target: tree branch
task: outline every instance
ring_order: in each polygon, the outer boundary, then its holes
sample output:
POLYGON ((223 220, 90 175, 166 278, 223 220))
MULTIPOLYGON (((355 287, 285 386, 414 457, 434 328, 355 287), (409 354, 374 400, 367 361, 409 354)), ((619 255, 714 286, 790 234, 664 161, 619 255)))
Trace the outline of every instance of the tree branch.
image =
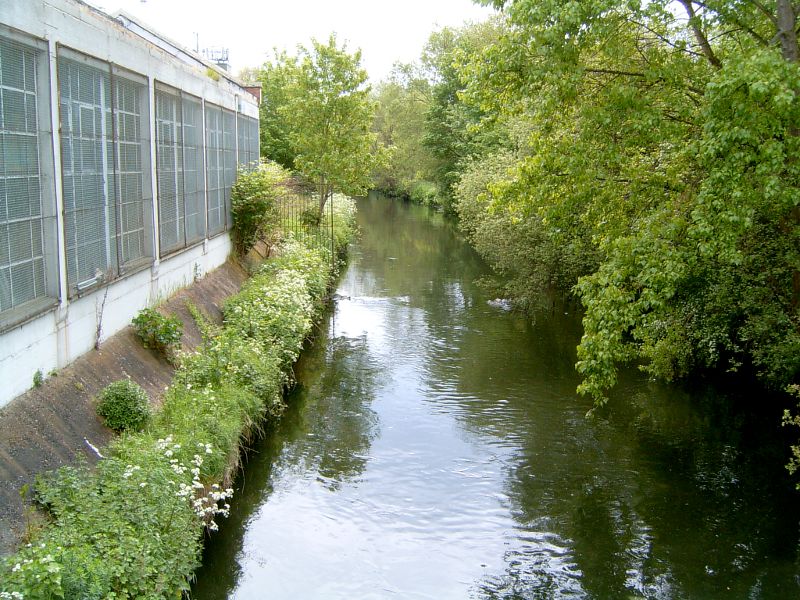
POLYGON ((632 19, 628 19, 628 22, 640 27, 674 49, 699 57, 702 55, 687 48, 681 48, 677 46, 677 44, 665 36, 657 32, 644 23, 632 19))
POLYGON ((754 6, 768 18, 774 25, 778 26, 778 20, 773 12, 769 10, 760 2, 756 0, 746 0, 746 2, 754 6))
MULTIPOLYGON (((719 15, 748 33, 760 44, 765 47, 770 45, 770 41, 764 37, 742 21, 734 14, 727 12, 723 12, 709 8, 705 3, 698 0, 695 0, 695 4, 719 15)), ((770 13, 760 2, 757 8, 764 13, 772 24, 777 26, 777 20, 774 14, 770 13)))
POLYGON ((723 65, 713 51, 708 40, 698 24, 692 0, 678 0, 679 3, 683 5, 689 17, 689 24, 700 47, 703 53, 711 65, 718 69, 723 65))

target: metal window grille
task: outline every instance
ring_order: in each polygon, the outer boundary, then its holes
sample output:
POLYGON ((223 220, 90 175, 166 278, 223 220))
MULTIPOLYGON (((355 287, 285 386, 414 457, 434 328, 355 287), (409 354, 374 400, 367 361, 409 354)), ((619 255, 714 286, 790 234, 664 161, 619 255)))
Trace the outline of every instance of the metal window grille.
POLYGON ((151 190, 149 174, 150 161, 148 114, 147 87, 112 74, 113 94, 113 106, 116 142, 115 187, 119 207, 120 263, 121 267, 132 265, 152 256, 151 221, 147 216, 151 215, 151 190))
POLYGON ((47 295, 48 288, 45 249, 46 245, 39 154, 40 117, 37 96, 39 92, 37 74, 44 53, 12 40, 0 39, 0 312, 7 311, 47 295))
POLYGON ((223 139, 222 109, 207 103, 205 116, 206 126, 206 149, 208 204, 208 229, 210 234, 219 233, 225 229, 224 159, 222 147, 223 139))
POLYGON ((231 189, 236 179, 237 168, 236 159, 236 117, 234 112, 223 109, 222 113, 223 129, 222 149, 223 157, 223 176, 224 202, 226 221, 229 225, 232 221, 231 208, 231 189))
POLYGON ((59 73, 61 116, 61 132, 67 277, 70 293, 78 293, 123 273, 126 267, 144 262, 151 256, 146 215, 147 193, 149 186, 149 148, 146 142, 147 119, 146 86, 112 73, 110 65, 59 56, 59 73))
POLYGON ((158 206, 159 214, 159 234, 161 254, 185 246, 184 220, 185 216, 182 199, 183 189, 182 121, 180 100, 177 96, 157 90, 155 94, 156 110, 157 164, 158 206))
POLYGON ((240 167, 249 170, 255 167, 259 157, 258 140, 258 120, 239 114, 237 120, 238 160, 240 167))
POLYGON ((205 237, 206 224, 205 205, 205 183, 203 157, 203 128, 202 105, 199 99, 195 99, 184 96, 182 100, 184 145, 184 195, 186 219, 186 232, 187 244, 205 237))
POLYGON ((160 242, 162 255, 183 247, 204 237, 206 228, 204 207, 205 199, 203 180, 202 108, 199 100, 176 91, 158 88, 156 92, 156 128, 157 170, 160 242))
POLYGON ((260 155, 259 119, 256 118, 248 118, 249 122, 249 132, 247 142, 247 146, 249 146, 249 151, 250 161, 255 164, 260 160, 260 155))

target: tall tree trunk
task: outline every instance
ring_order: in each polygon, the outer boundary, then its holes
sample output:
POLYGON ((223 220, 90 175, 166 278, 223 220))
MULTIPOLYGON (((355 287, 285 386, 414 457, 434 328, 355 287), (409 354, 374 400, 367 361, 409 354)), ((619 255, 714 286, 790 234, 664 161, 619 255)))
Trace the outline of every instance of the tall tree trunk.
POLYGON ((796 31, 797 14, 790 0, 776 0, 776 14, 777 36, 780 40, 782 55, 785 60, 792 62, 798 62, 800 55, 796 31))

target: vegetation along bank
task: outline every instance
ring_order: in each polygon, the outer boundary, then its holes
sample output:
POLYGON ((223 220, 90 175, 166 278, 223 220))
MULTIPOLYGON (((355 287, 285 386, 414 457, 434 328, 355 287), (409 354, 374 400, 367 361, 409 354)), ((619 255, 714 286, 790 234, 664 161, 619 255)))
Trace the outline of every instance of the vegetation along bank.
POLYGON ((232 197, 237 247, 242 254, 258 243, 272 256, 254 269, 252 277, 223 305, 223 325, 216 325, 194 306, 189 307, 204 337, 193 353, 176 352, 177 323, 155 311, 142 311, 133 326, 145 342, 178 366, 160 407, 154 411, 138 386, 127 381, 110 385, 97 402, 106 424, 123 432, 101 451, 105 455, 93 469, 80 464, 39 476, 36 486, 37 499, 46 512, 47 523, 30 533, 29 542, 0 565, 0 599, 99 598, 175 598, 185 590, 199 559, 205 529, 217 529, 219 516, 226 516, 232 491, 227 487, 238 464, 242 442, 284 411, 283 391, 291 381, 291 368, 326 301, 328 289, 354 230, 354 203, 349 199, 335 194, 320 227, 310 228, 280 220, 281 211, 304 200, 285 186, 289 173, 276 166, 264 163, 251 173, 241 173, 232 197))

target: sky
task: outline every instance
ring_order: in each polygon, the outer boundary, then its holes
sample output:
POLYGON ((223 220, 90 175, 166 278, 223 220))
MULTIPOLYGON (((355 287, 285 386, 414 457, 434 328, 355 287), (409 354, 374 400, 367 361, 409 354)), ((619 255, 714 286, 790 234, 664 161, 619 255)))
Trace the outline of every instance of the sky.
POLYGON ((492 10, 466 0, 280 0, 88 0, 94 5, 110 13, 122 10, 149 24, 158 32, 190 49, 200 48, 227 47, 230 51, 230 62, 234 75, 242 68, 259 66, 272 55, 272 48, 285 49, 293 55, 298 44, 309 46, 312 37, 325 42, 331 32, 336 32, 339 45, 346 40, 348 51, 362 49, 362 64, 374 83, 386 78, 396 61, 407 63, 417 60, 431 32, 446 26, 460 26, 466 21, 482 21, 492 14, 492 10))

